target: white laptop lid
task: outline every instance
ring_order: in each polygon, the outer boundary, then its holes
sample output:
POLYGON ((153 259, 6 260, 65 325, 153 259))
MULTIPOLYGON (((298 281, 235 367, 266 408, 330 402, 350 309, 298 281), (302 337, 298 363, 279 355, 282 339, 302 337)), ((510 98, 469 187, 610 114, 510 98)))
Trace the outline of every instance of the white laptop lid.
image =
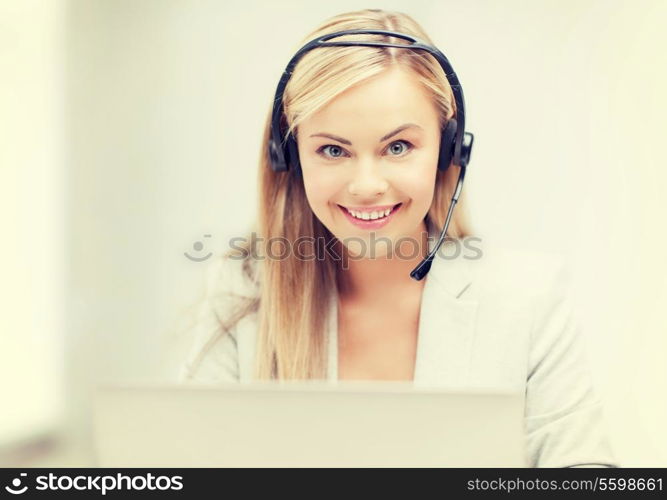
POLYGON ((206 385, 129 384, 100 386, 96 392, 94 431, 97 465, 103 467, 525 467, 523 424, 523 395, 494 389, 467 391, 417 387, 408 382, 267 382, 206 385))

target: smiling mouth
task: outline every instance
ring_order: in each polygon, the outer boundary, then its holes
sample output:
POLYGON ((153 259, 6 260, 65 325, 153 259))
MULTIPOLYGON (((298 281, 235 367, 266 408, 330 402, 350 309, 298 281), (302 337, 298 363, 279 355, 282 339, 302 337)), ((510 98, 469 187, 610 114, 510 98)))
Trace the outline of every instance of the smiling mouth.
POLYGON ((355 219, 361 221, 377 221, 382 220, 387 218, 397 209, 402 205, 402 202, 394 205, 388 208, 379 210, 367 211, 369 210, 364 211, 352 209, 339 205, 338 206, 343 210, 350 216, 355 219))

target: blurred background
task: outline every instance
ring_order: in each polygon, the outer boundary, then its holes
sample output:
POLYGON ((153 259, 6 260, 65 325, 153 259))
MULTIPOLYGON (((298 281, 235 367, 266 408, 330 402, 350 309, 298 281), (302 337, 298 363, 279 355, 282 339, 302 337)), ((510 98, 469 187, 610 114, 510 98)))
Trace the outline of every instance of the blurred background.
POLYGON ((340 1, 319 5, 311 1, 39 0, 0 0, 0 218, 2 225, 0 344, 0 466, 86 466, 91 464, 91 398, 97 384, 142 380, 175 381, 189 345, 189 306, 203 294, 204 263, 185 258, 224 250, 229 237, 244 235, 253 219, 261 131, 280 73, 306 33, 332 14, 365 8, 405 11, 422 25, 453 64, 465 91, 468 129, 475 133, 475 148, 464 187, 479 236, 506 245, 562 253, 571 267, 572 285, 598 389, 604 401, 613 447, 623 467, 667 466, 667 318, 667 239, 663 217, 667 214, 667 150, 664 145, 667 104, 667 3, 662 0, 598 0, 340 1))

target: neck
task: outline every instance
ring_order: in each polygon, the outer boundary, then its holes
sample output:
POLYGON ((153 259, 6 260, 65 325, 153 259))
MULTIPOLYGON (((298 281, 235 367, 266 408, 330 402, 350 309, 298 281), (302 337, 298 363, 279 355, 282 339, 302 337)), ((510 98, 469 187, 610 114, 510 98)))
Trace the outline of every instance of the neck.
POLYGON ((399 247, 395 247, 394 251, 382 257, 357 259, 349 259, 346 263, 346 269, 339 267, 339 272, 341 288, 340 292, 346 299, 363 300, 386 296, 396 296, 396 292, 401 292, 411 289, 421 289, 425 283, 425 279, 417 281, 410 277, 410 272, 428 255, 428 236, 426 224, 422 222, 414 234, 410 235, 409 240, 399 247), (419 252, 415 251, 415 241, 419 243, 419 252))

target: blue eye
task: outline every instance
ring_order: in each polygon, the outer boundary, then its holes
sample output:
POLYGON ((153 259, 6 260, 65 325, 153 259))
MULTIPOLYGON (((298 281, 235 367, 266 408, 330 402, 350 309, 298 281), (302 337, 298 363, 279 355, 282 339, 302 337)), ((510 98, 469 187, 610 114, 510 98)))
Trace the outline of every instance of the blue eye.
POLYGON ((323 156, 328 159, 332 159, 339 158, 343 155, 344 149, 339 146, 330 144, 320 147, 317 151, 317 153, 323 156), (328 148, 329 154, 326 154, 326 152, 328 148))
POLYGON ((410 142, 403 140, 399 140, 393 142, 389 145, 388 150, 392 152, 394 156, 400 156, 405 153, 411 150, 413 146, 410 142), (404 145, 404 148, 397 148, 393 147, 396 145, 404 145))

